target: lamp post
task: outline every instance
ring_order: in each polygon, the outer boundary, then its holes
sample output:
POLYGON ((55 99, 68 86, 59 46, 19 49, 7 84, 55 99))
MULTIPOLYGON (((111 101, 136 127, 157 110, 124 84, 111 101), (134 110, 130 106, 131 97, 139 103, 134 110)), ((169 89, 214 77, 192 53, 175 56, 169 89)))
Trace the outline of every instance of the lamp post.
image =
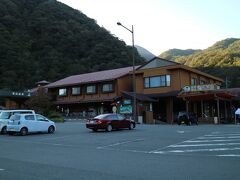
POLYGON ((136 110, 137 112, 136 103, 136 85, 135 70, 135 64, 134 49, 134 28, 132 24, 132 29, 130 29, 126 27, 119 22, 117 22, 117 25, 121 26, 127 30, 132 34, 132 58, 133 74, 132 78, 133 86, 133 118, 135 122, 137 121, 136 116, 136 110))

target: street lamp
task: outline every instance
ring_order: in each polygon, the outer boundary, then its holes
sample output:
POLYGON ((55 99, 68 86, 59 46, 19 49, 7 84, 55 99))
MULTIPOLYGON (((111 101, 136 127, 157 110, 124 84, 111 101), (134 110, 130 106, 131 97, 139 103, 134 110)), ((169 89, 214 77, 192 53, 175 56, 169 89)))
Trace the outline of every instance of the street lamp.
POLYGON ((133 82, 133 118, 135 122, 137 121, 136 116, 136 109, 137 111, 136 104, 136 85, 135 70, 135 64, 134 49, 134 29, 132 24, 132 28, 131 30, 123 25, 119 22, 117 22, 117 25, 121 26, 130 32, 131 32, 132 36, 132 58, 133 74, 132 80, 133 82))

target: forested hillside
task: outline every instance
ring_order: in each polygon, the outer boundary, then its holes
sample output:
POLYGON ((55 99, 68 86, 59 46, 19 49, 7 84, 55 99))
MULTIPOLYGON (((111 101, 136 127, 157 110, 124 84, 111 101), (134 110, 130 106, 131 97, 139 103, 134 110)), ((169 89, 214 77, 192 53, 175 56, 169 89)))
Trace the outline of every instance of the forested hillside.
POLYGON ((216 43, 212 46, 204 50, 200 51, 193 52, 192 54, 188 55, 179 55, 173 54, 170 50, 160 55, 160 57, 166 57, 166 54, 170 56, 171 54, 171 59, 189 66, 197 68, 203 71, 222 78, 228 80, 228 84, 227 82, 228 87, 240 87, 240 39, 233 38, 229 38, 218 42, 216 43))
POLYGON ((175 59, 179 57, 190 55, 196 52, 200 52, 202 50, 187 49, 188 50, 174 49, 170 49, 170 50, 163 52, 160 56, 161 58, 170 59, 175 59))
MULTIPOLYGON (((94 20, 89 18, 81 12, 73 9, 55 0, 0 0, 0 89, 21 89, 33 87, 35 82, 45 79, 49 81, 53 81, 70 75, 83 73, 128 66, 132 66, 132 54, 131 47, 127 47, 125 43, 112 35, 104 28, 98 26, 94 20)), ((144 60, 136 53, 136 64, 141 64, 144 60)))

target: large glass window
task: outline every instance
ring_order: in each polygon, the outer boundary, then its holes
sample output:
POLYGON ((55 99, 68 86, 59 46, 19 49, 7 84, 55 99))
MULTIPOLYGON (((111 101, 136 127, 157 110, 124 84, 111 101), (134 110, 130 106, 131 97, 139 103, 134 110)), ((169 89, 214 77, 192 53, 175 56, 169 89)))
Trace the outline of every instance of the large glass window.
POLYGON ((197 85, 197 79, 195 78, 191 78, 191 85, 197 85))
POLYGON ((87 92, 85 93, 89 94, 93 94, 96 93, 96 86, 94 85, 91 85, 87 86, 86 90, 87 92))
POLYGON ((61 88, 63 89, 59 89, 59 96, 66 96, 67 94, 67 89, 65 88, 61 88))
POLYGON ((145 88, 149 88, 149 86, 150 82, 149 84, 150 81, 148 77, 146 78, 144 78, 144 86, 145 88))
POLYGON ((206 81, 204 80, 200 80, 200 85, 202 85, 206 84, 206 81))
POLYGON ((161 81, 161 80, 160 76, 156 76, 158 77, 152 77, 148 80, 150 80, 150 87, 160 87, 161 81))
POLYGON ((79 87, 72 87, 72 95, 80 95, 81 93, 81 88, 79 87))
POLYGON ((166 75, 166 86, 170 86, 171 80, 171 79, 170 75, 166 75))
POLYGON ((148 77, 144 78, 144 87, 147 88, 163 87, 170 86, 171 79, 170 75, 164 75, 160 76, 148 77))
POLYGON ((110 84, 103 84, 102 88, 102 92, 112 92, 113 90, 113 84, 109 83, 110 84))

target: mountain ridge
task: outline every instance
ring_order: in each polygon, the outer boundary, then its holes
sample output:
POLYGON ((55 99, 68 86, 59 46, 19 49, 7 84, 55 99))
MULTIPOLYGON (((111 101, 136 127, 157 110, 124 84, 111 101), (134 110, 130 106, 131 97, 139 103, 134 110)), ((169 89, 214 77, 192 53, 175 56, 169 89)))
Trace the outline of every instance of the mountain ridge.
POLYGON ((170 56, 172 60, 198 69, 204 72, 214 75, 223 79, 229 79, 230 83, 228 83, 229 87, 240 87, 240 76, 239 78, 240 70, 240 38, 228 38, 217 42, 213 45, 203 50, 193 52, 192 54, 186 55, 180 55, 175 54, 170 50, 166 51, 159 55, 159 57, 163 57, 170 56))

